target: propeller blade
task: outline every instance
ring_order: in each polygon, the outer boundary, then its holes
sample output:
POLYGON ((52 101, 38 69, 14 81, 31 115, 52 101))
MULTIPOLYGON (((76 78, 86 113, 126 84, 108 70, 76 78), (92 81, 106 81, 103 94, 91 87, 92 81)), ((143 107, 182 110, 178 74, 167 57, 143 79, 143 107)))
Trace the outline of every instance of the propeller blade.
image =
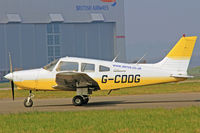
POLYGON ((12 60, 10 52, 9 53, 9 57, 10 69, 10 73, 14 72, 13 71, 12 64, 12 60))
MULTIPOLYGON (((13 71, 12 62, 12 58, 10 52, 9 53, 9 58, 10 70, 10 74, 12 74, 12 78, 9 78, 13 80, 10 80, 12 92, 12 97, 14 102, 14 86, 13 75, 13 71)), ((8 76, 8 75, 7 74, 7 76, 8 76)))
POLYGON ((13 102, 14 100, 14 81, 12 80, 11 82, 12 94, 13 102))

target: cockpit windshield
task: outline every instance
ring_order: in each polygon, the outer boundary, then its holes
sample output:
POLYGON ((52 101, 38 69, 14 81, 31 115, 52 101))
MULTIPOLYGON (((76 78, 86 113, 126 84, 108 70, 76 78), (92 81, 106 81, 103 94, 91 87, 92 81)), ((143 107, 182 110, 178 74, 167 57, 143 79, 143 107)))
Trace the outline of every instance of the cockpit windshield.
POLYGON ((43 67, 45 70, 52 71, 56 65, 59 60, 60 59, 57 59, 55 60, 49 64, 43 67))

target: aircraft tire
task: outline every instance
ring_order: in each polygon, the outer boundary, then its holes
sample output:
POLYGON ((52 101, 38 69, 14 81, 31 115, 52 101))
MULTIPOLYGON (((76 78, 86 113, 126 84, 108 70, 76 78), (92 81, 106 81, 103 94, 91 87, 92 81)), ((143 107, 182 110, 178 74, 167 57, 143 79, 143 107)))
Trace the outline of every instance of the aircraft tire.
POLYGON ((89 98, 87 97, 85 97, 83 103, 84 104, 88 104, 89 98))
POLYGON ((24 102, 24 106, 27 107, 32 107, 33 106, 33 102, 31 98, 28 103, 28 99, 25 99, 24 102))
POLYGON ((84 100, 82 96, 75 96, 72 100, 73 105, 77 106, 81 106, 84 102, 84 100))

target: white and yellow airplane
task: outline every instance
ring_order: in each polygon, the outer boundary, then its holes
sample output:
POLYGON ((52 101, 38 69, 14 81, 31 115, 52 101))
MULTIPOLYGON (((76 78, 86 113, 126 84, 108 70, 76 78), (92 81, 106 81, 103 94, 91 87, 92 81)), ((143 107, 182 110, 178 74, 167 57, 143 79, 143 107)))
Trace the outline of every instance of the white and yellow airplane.
POLYGON ((30 90, 29 96, 24 101, 24 107, 32 107, 33 103, 32 98, 32 91, 76 91, 78 95, 74 97, 72 101, 75 106, 79 106, 88 103, 89 99, 89 95, 94 91, 103 90, 113 90, 121 88, 132 87, 147 85, 182 81, 192 76, 187 76, 187 71, 188 67, 196 41, 197 37, 195 36, 187 37, 183 36, 174 47, 163 60, 157 63, 153 64, 130 64, 120 63, 113 61, 108 61, 89 59, 69 57, 60 58, 59 60, 56 60, 42 68, 36 69, 13 72, 11 67, 11 73, 7 74, 5 78, 11 81, 13 99, 14 101, 14 83, 20 91, 21 89, 30 90))

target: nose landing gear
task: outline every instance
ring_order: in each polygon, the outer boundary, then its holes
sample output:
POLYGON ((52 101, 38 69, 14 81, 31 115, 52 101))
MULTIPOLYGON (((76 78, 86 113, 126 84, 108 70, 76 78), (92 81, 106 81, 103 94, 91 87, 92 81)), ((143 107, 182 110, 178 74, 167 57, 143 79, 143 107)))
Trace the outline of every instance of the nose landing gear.
POLYGON ((32 107, 33 105, 32 97, 33 99, 34 95, 32 93, 32 91, 30 90, 29 95, 24 101, 24 106, 27 107, 32 107))

